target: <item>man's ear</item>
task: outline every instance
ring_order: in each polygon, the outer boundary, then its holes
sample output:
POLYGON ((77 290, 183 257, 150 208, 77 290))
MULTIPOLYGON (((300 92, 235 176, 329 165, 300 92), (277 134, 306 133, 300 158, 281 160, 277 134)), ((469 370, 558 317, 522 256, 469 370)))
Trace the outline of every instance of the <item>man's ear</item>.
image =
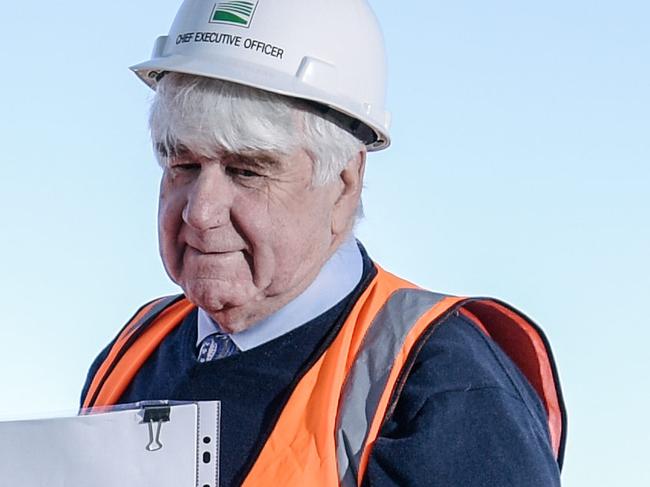
POLYGON ((350 159, 345 167, 341 172, 339 176, 339 184, 340 192, 333 208, 332 221, 332 234, 336 236, 346 232, 352 227, 357 210, 361 197, 367 152, 364 147, 350 159))

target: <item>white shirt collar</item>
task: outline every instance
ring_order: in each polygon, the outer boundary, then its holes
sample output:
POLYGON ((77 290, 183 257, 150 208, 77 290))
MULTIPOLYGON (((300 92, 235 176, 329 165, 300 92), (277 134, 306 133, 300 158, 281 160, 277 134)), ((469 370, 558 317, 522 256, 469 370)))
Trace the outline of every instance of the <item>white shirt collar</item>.
MULTIPOLYGON (((351 237, 343 243, 323 266, 314 281, 299 295, 283 307, 246 330, 228 335, 242 352, 263 344, 287 333, 310 321, 335 305, 351 292, 361 280, 363 269, 363 259, 355 239, 351 237)), ((219 325, 203 309, 199 308, 198 319, 197 348, 207 336, 221 331, 219 325)))

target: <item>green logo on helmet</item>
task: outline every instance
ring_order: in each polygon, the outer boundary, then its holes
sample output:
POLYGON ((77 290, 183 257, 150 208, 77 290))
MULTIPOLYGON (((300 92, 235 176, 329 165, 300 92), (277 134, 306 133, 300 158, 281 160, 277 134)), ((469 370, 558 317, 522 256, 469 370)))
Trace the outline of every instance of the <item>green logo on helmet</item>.
POLYGON ((211 15, 210 23, 225 23, 245 27, 249 26, 258 3, 258 0, 253 1, 239 0, 223 0, 216 4, 211 15))

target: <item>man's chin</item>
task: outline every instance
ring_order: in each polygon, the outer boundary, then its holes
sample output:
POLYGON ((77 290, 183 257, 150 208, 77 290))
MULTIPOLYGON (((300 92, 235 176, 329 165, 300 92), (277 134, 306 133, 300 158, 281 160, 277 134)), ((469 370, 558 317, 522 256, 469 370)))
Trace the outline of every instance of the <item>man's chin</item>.
POLYGON ((212 286, 205 286, 206 283, 196 282, 183 287, 186 296, 192 303, 206 311, 225 331, 232 332, 242 331, 252 325, 255 315, 254 311, 260 303, 260 296, 256 289, 247 289, 248 293, 243 289, 237 289, 237 286, 218 286, 223 289, 216 289, 212 286))
POLYGON ((237 333, 250 328, 260 321, 260 317, 255 312, 254 308, 243 306, 225 306, 217 310, 213 310, 207 309, 201 306, 214 321, 219 324, 220 328, 224 331, 230 333, 237 333))

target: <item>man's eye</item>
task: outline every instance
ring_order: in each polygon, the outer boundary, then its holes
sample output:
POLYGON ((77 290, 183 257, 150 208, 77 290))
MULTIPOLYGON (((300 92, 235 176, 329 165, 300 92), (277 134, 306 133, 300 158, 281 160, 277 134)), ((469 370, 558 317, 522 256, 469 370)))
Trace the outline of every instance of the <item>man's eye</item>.
POLYGON ((227 173, 235 177, 247 178, 251 178, 260 177, 261 175, 247 168, 235 167, 230 166, 226 168, 227 173))
POLYGON ((186 172, 200 170, 201 167, 199 163, 186 162, 182 163, 173 163, 170 168, 178 172, 183 171, 181 172, 186 172))

